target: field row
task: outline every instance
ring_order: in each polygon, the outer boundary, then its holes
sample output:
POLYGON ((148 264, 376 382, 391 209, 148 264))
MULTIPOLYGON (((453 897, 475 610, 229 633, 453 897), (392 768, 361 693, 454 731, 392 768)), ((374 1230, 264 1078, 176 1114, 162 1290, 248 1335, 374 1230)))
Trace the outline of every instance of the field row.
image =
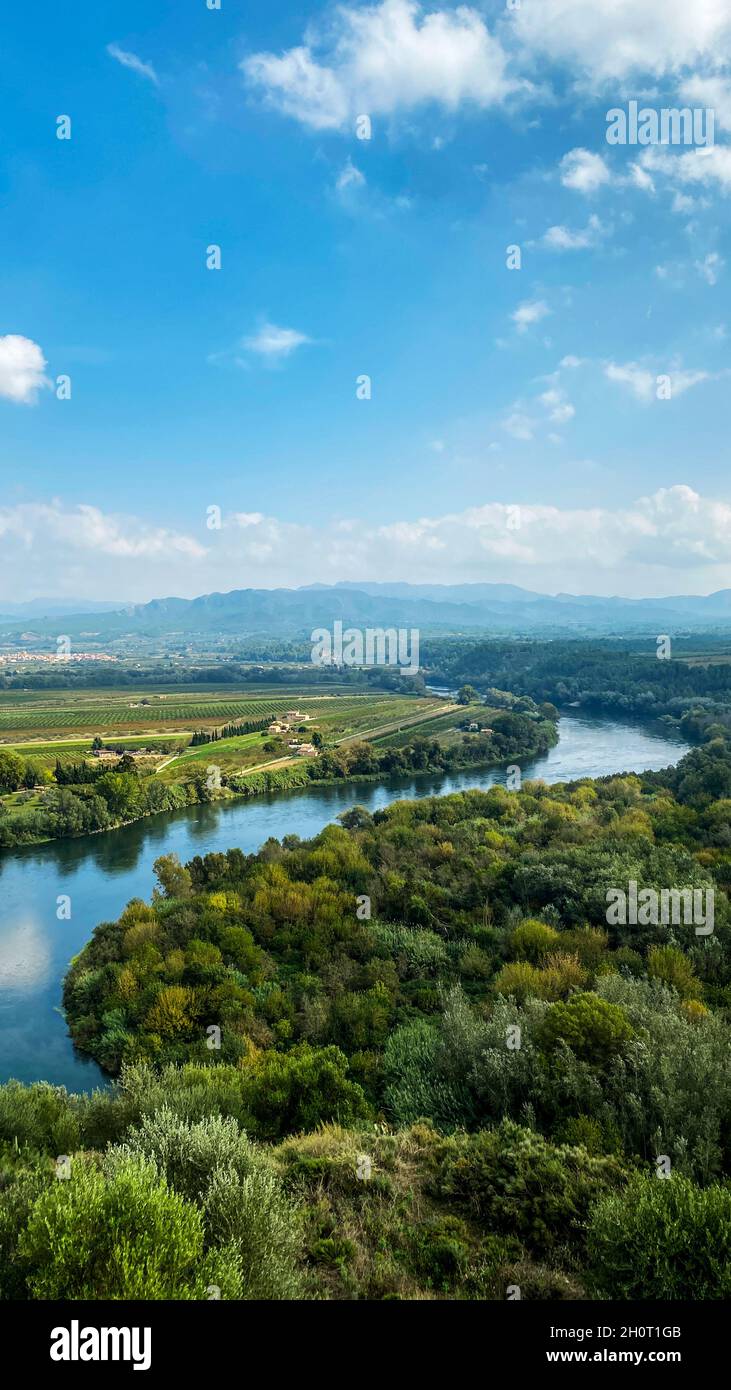
POLYGON ((139 705, 133 702, 126 705, 114 703, 80 708, 70 705, 19 710, 0 705, 0 732, 6 741, 20 742, 26 733, 31 737, 37 732, 75 735, 86 729, 91 734, 107 735, 143 727, 153 732, 157 727, 201 728, 277 716, 292 708, 302 709, 315 717, 376 711, 389 713, 403 708, 403 697, 393 697, 382 700, 363 696, 349 697, 345 696, 313 697, 291 694, 274 699, 229 698, 220 700, 174 699, 139 705))

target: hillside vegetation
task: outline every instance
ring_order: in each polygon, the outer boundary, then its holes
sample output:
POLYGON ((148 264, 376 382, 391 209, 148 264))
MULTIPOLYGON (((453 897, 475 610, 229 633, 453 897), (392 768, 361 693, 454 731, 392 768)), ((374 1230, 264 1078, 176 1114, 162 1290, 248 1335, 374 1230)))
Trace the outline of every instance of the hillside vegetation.
POLYGON ((728 889, 731 878, 731 756, 720 738, 689 754, 675 770, 550 787, 537 783, 392 805, 372 816, 357 806, 309 843, 269 841, 255 856, 233 850, 180 864, 169 855, 157 862, 158 888, 151 903, 132 901, 118 922, 101 924, 68 973, 64 1001, 74 1040, 118 1079, 109 1091, 83 1098, 46 1085, 0 1089, 2 1291, 5 1297, 208 1297, 211 1286, 225 1298, 495 1298, 518 1286, 523 1298, 724 1299, 731 1291, 727 1256, 731 1225, 731 972, 728 889), (716 921, 709 936, 681 924, 609 925, 606 892, 634 880, 642 886, 714 888, 716 921), (58 1155, 72 1159, 66 1180, 57 1178, 58 1155))

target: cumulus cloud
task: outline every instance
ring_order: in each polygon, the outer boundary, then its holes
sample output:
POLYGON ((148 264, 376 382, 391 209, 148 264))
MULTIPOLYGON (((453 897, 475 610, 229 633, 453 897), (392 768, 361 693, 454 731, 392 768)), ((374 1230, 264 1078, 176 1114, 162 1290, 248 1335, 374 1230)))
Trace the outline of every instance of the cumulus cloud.
POLYGON ((93 505, 83 504, 68 508, 58 501, 47 504, 26 503, 0 509, 0 535, 5 542, 14 539, 26 548, 52 547, 56 558, 64 558, 59 545, 69 552, 87 552, 130 560, 155 558, 168 559, 181 555, 197 559, 205 553, 203 546, 192 537, 161 527, 152 527, 135 519, 106 514, 93 505))
POLYGON ((508 413, 502 421, 502 429, 515 440, 523 443, 532 441, 538 435, 545 434, 550 443, 560 442, 559 436, 551 431, 546 432, 546 425, 567 425, 574 417, 576 412, 564 389, 559 383, 559 373, 555 372, 543 379, 549 383, 547 388, 528 403, 521 399, 514 401, 508 413))
MULTIPOLYGON (((706 188, 724 193, 731 193, 731 146, 715 144, 711 146, 698 147, 682 152, 671 152, 665 147, 651 146, 643 151, 640 161, 641 166, 654 182, 661 176, 669 181, 670 187, 685 186, 695 186, 700 189, 706 188)), ((683 211, 689 210, 687 203, 681 203, 678 210, 683 211)))
POLYGON ((592 214, 586 226, 582 229, 573 230, 561 225, 555 225, 548 228, 541 241, 547 249, 559 252, 584 249, 595 246, 605 233, 606 229, 596 215, 592 214))
POLYGON ((513 12, 515 38, 532 53, 566 67, 587 85, 600 86, 644 72, 659 77, 705 63, 714 67, 731 58, 731 11, 725 0, 643 0, 605 0, 598 4, 587 4, 587 0, 542 0, 538 3, 523 4, 513 12))
POLYGON ((645 593, 676 592, 677 570, 694 571, 696 590, 731 581, 731 505, 702 497, 687 485, 661 489, 623 508, 562 508, 540 504, 519 505, 520 526, 515 529, 515 509, 508 503, 492 502, 444 516, 404 519, 375 526, 352 523, 345 533, 334 526, 321 530, 288 526, 264 518, 261 527, 269 565, 279 560, 279 575, 285 568, 285 552, 301 552, 303 545, 307 556, 306 579, 360 578, 403 579, 405 575, 412 581, 510 579, 534 588, 564 588, 570 576, 579 591, 624 592, 645 593))
POLYGON ((207 551, 203 540, 169 527, 147 523, 140 518, 106 513, 90 503, 71 506, 56 500, 40 503, 22 503, 0 508, 0 591, 6 598, 75 595, 115 598, 126 596, 144 598, 167 592, 170 575, 189 574, 189 582, 207 551))
POLYGON ((611 178, 609 169, 603 157, 584 148, 577 147, 566 154, 561 160, 560 169, 561 182, 564 186, 586 194, 591 195, 604 185, 609 183, 611 178))
POLYGON ((412 582, 508 580, 545 590, 566 588, 570 580, 578 592, 677 592, 678 571, 684 571, 683 582, 698 592, 731 583, 731 505, 702 497, 687 485, 663 488, 624 507, 563 508, 536 503, 519 505, 517 529, 515 504, 494 502, 443 515, 403 518, 374 525, 350 520, 345 528, 336 523, 318 527, 302 526, 265 517, 242 525, 240 518, 230 518, 216 536, 209 561, 220 544, 217 562, 230 564, 235 554, 239 573, 252 583, 293 583, 347 579, 408 579, 412 582))
POLYGON ((45 375, 46 361, 39 345, 24 336, 13 334, 0 337, 0 396, 17 403, 35 404, 40 389, 51 384, 45 375))
POLYGON ((446 515, 403 517, 377 524, 352 519, 308 525, 253 512, 224 514, 220 530, 207 531, 205 517, 185 533, 130 517, 111 516, 90 505, 68 508, 57 502, 0 508, 0 594, 15 598, 86 593, 99 597, 145 600, 174 592, 187 597, 217 590, 368 579, 428 582, 510 581, 544 591, 651 593, 702 592, 731 585, 731 505, 700 495, 688 486, 678 484, 621 507, 564 508, 537 503, 490 502, 446 515))
POLYGON ((609 591, 625 578, 624 568, 629 562, 645 574, 645 584, 652 584, 655 566, 663 570, 687 569, 695 564, 721 564, 731 576, 731 505, 702 498, 687 485, 664 489, 627 507, 568 509, 537 504, 519 506, 520 526, 516 528, 516 509, 508 503, 494 502, 438 517, 412 517, 377 525, 350 523, 317 528, 285 523, 271 517, 230 518, 220 533, 222 549, 245 544, 247 563, 254 558, 268 574, 299 573, 299 581, 369 578, 452 581, 515 577, 517 582, 528 579, 531 571, 552 572, 560 588, 566 587, 567 569, 580 576, 580 586, 593 591, 598 571, 609 576, 609 591))
POLYGON ((718 252, 711 252, 706 255, 702 261, 695 261, 695 268, 700 276, 711 286, 715 286, 718 280, 719 276, 725 265, 725 261, 718 252))
POLYGON ((513 410, 506 418, 503 423, 503 429, 513 438, 522 442, 528 442, 533 439, 536 426, 535 421, 528 415, 518 410, 513 410))
POLYGON ((266 322, 253 334, 243 339, 242 345, 245 350, 271 362, 281 361, 287 358, 300 347, 313 341, 309 336, 295 329, 282 327, 266 322))
POLYGON ((159 85, 159 78, 152 64, 145 62, 133 53, 122 49, 117 43, 109 43, 106 49, 107 53, 120 64, 151 81, 154 85, 159 85))
POLYGON ((384 0, 371 6, 342 5, 335 10, 328 28, 306 36, 305 42, 278 55, 267 52, 253 53, 240 64, 245 77, 274 107, 316 130, 341 129, 359 114, 388 115, 434 103, 452 112, 467 104, 483 109, 501 103, 519 85, 507 75, 507 57, 500 43, 489 31, 481 14, 469 6, 427 12, 417 0, 384 0))
POLYGON ((694 74, 681 85, 681 95, 684 102, 692 106, 702 107, 714 111, 715 125, 727 130, 731 129, 731 79, 725 77, 694 74))
POLYGON ((548 412, 550 420, 557 424, 566 424, 575 416, 575 408, 566 398, 565 394, 561 389, 553 387, 540 394, 539 400, 548 412))
POLYGON ((523 333, 531 326, 539 322, 551 312, 544 300, 535 300, 522 302, 510 317, 515 324, 518 332, 523 333))

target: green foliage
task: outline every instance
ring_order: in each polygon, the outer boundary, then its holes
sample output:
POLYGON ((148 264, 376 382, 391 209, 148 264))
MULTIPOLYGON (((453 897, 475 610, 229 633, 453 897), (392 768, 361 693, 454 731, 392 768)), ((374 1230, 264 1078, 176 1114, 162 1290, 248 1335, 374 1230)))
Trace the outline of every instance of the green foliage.
POLYGON ((178 856, 174 854, 169 854, 158 857, 155 861, 153 867, 154 871, 164 895, 171 898, 183 898, 189 896, 191 891, 191 879, 188 870, 181 865, 178 856))
POLYGON ((234 1120, 211 1115, 193 1125, 179 1118, 167 1106, 143 1118, 139 1128, 128 1131, 124 1146, 110 1155, 139 1155, 153 1163, 172 1189, 187 1200, 198 1203, 204 1214, 206 1245, 234 1249, 241 1278, 241 1296, 250 1299, 281 1299, 297 1297, 300 1287, 297 1263, 300 1244, 297 1211, 285 1194, 268 1158, 240 1130, 234 1120))
POLYGON ((557 949, 561 940, 561 935, 555 928, 544 922, 533 919, 526 919, 515 929, 510 940, 511 953, 519 959, 526 959, 538 965, 549 953, 557 949))
POLYGON ((38 1197, 18 1241, 18 1264, 27 1270, 28 1295, 43 1299, 204 1299, 209 1285, 218 1284, 224 1298, 240 1297, 240 1275, 231 1250, 204 1256, 204 1221, 198 1208, 170 1190, 152 1165, 133 1159, 122 1161, 110 1156, 108 1173, 81 1159, 74 1162, 70 1179, 57 1181, 38 1197))
POLYGON ((623 1192, 602 1197, 591 1214, 587 1236, 591 1283, 600 1297, 636 1300, 727 1300, 731 1295, 731 1265, 727 1257, 731 1244, 731 1187, 718 1185, 702 1188, 678 1173, 667 1177, 636 1175, 623 1192))
POLYGON ((489 1230, 517 1236, 532 1250, 541 1255, 566 1242, 580 1243, 591 1203, 600 1195, 621 1185, 624 1175, 620 1165, 614 1159, 592 1156, 583 1147, 555 1146, 530 1129, 505 1120, 498 1128, 471 1135, 460 1134, 445 1142, 438 1152, 438 1190, 471 1212, 489 1230))
POLYGON ((0 1143, 39 1152, 51 1151, 57 1154, 73 1152, 79 1146, 80 1126, 78 1098, 69 1096, 64 1088, 42 1083, 25 1086, 14 1080, 0 1087, 0 1143))
POLYGON ((648 952, 647 960, 648 974, 652 979, 659 979, 665 984, 675 989, 684 999, 698 999, 703 991, 702 983, 695 977, 692 964, 680 949, 669 945, 652 947, 648 952))
MULTIPOLYGON (((107 1091, 82 1098, 45 1086, 0 1088, 0 1238, 8 1254, 0 1279, 4 1297, 53 1296, 64 1282, 95 1297, 134 1296, 136 1264, 149 1268, 154 1297, 200 1297, 200 1273, 236 1298, 502 1298, 510 1281, 541 1299, 585 1296, 586 1230, 592 1230, 592 1286, 604 1296, 676 1297, 651 1235, 665 1222, 706 1288, 725 1288, 718 1266, 731 1157, 731 1071, 729 1067, 731 800, 726 788, 728 756, 711 742, 679 770, 560 786, 527 783, 519 794, 501 787, 393 804, 371 815, 357 808, 309 842, 270 840, 256 856, 235 849, 181 863, 172 855, 156 861, 158 887, 150 904, 134 900, 116 923, 103 923, 70 968, 63 995, 73 1039, 119 1078, 107 1091), (635 881, 642 886, 715 886, 714 934, 702 939, 680 926, 607 924, 607 888, 635 881), (634 1271, 624 1248, 606 1257, 607 1285, 599 1283, 605 1241, 625 1222, 622 1192, 662 1153, 672 1157, 673 1182, 637 1188, 648 1260, 636 1267, 650 1294, 620 1292, 634 1271), (145 1236, 167 1222, 171 1242, 159 1266, 145 1236), (74 1155, 72 1184, 53 1179, 53 1161, 60 1152, 74 1155), (87 1217, 105 1225, 98 1267, 87 1217), (367 1181, 357 1173, 364 1154, 374 1167, 367 1181), (220 1047, 208 1045, 212 1024, 220 1029, 220 1047), (370 899, 369 918, 355 909, 370 899)), ((431 766, 429 739, 378 748, 344 744, 317 759, 334 778, 403 752, 431 766)), ((502 751, 544 721, 531 698, 494 693, 490 722, 502 751)))
POLYGON ((254 1131, 266 1138, 274 1138, 300 1130, 313 1129, 319 1124, 334 1120, 346 1125, 368 1113, 368 1106, 361 1087, 348 1079, 348 1062, 344 1054, 334 1047, 315 1049, 304 1043, 285 1054, 271 1051, 262 1054, 243 1070, 243 1105, 252 1119, 254 1131))
POLYGON ((612 1004, 592 993, 575 994, 568 1001, 555 1003, 545 1016, 539 1035, 540 1044, 548 1053, 563 1044, 571 1049, 577 1058, 597 1067, 607 1066, 614 1055, 619 1053, 633 1035, 632 1026, 620 1006, 612 1004))

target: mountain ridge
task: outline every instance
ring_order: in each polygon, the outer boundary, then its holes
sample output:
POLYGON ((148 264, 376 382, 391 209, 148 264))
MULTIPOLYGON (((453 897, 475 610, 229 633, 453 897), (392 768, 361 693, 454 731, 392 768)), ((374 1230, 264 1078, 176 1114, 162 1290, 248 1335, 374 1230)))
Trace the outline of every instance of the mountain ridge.
POLYGON ((56 633, 60 616, 70 636, 96 628, 95 636, 201 635, 214 632, 247 635, 300 636, 316 627, 331 627, 336 620, 352 626, 402 626, 470 633, 550 630, 619 631, 642 628, 661 632, 668 621, 694 627, 705 624, 731 625, 731 589, 708 594, 629 599, 618 596, 543 594, 508 584, 435 585, 341 581, 333 584, 269 589, 236 589, 224 592, 215 591, 189 599, 172 595, 118 608, 97 606, 70 613, 63 606, 36 619, 31 612, 1 616, 4 636, 17 636, 21 626, 41 636, 56 633))

